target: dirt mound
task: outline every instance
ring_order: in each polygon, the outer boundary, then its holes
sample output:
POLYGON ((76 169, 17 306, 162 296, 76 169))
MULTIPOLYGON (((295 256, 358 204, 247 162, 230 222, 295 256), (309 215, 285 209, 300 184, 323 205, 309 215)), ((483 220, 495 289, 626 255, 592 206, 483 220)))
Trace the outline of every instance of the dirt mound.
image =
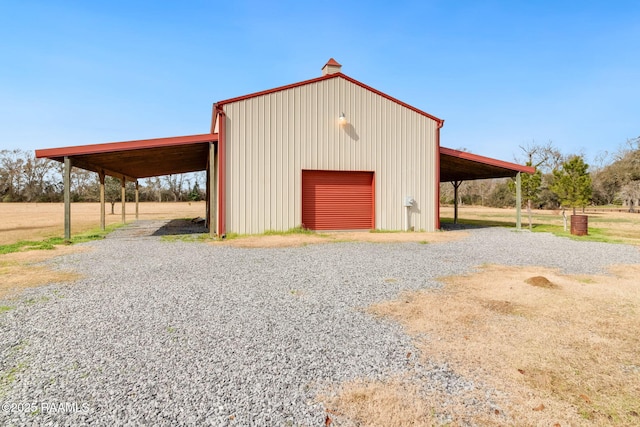
POLYGON ((551 289, 558 288, 558 286, 543 276, 535 276, 525 280, 526 283, 533 286, 543 288, 547 288, 551 289))

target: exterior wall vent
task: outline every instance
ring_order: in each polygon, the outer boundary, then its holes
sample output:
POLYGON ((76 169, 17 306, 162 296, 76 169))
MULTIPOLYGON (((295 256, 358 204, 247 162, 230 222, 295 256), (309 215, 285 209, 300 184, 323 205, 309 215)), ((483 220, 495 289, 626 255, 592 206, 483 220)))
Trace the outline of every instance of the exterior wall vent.
POLYGON ((327 63, 326 63, 322 69, 322 75, 324 76, 328 74, 333 74, 342 72, 341 71, 341 64, 340 64, 332 58, 331 57, 327 63))

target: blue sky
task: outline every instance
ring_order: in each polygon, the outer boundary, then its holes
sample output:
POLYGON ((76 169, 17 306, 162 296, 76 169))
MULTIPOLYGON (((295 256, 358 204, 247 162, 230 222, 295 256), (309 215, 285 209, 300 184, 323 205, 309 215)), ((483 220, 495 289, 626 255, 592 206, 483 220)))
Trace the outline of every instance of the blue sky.
POLYGON ((629 138, 640 137, 640 1, 463 1, 279 1, 64 1, 0 0, 0 148, 34 149, 209 132, 212 102, 320 76, 320 69, 331 56, 341 63, 345 74, 445 120, 441 145, 508 160, 521 155, 519 144, 552 142, 565 153, 584 153, 589 161, 604 151, 614 151, 629 138))

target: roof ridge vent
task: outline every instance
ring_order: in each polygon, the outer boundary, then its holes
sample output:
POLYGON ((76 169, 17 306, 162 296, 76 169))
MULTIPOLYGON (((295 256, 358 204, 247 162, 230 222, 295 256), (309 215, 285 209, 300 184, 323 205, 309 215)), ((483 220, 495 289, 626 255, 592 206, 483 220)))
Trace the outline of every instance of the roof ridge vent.
POLYGON ((322 75, 324 76, 330 74, 340 73, 342 65, 338 63, 335 59, 331 58, 330 58, 328 62, 323 66, 322 71, 322 75))

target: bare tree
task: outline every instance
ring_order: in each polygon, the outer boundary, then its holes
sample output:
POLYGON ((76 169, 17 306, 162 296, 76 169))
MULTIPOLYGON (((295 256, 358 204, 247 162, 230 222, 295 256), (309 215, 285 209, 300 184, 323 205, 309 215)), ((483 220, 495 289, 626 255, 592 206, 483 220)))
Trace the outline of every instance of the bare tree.
POLYGON ((519 163, 528 163, 538 169, 543 173, 549 173, 561 167, 566 157, 554 146, 553 141, 549 141, 545 144, 539 144, 534 141, 519 146, 525 156, 526 160, 516 159, 519 163))
POLYGON ((635 212, 639 202, 640 202, 640 180, 636 180, 629 182, 622 187, 620 193, 620 198, 625 202, 629 208, 629 212, 635 212))
POLYGON ((86 170, 73 167, 71 175, 71 191, 75 200, 80 201, 80 200, 87 201, 96 201, 98 198, 99 181, 98 176, 96 173, 86 170))
POLYGON ((165 182, 168 188, 168 190, 171 194, 176 202, 182 199, 183 188, 184 182, 184 174, 177 174, 173 175, 169 175, 165 176, 165 182))
POLYGON ((44 159, 36 158, 34 154, 30 152, 25 152, 22 172, 24 185, 23 192, 23 200, 27 202, 41 200, 45 195, 45 190, 50 180, 55 180, 55 169, 52 161, 48 159, 44 159))
POLYGON ((23 151, 16 149, 14 150, 4 150, 0 151, 0 194, 4 202, 20 201, 23 188, 23 179, 22 172, 24 165, 23 151))

